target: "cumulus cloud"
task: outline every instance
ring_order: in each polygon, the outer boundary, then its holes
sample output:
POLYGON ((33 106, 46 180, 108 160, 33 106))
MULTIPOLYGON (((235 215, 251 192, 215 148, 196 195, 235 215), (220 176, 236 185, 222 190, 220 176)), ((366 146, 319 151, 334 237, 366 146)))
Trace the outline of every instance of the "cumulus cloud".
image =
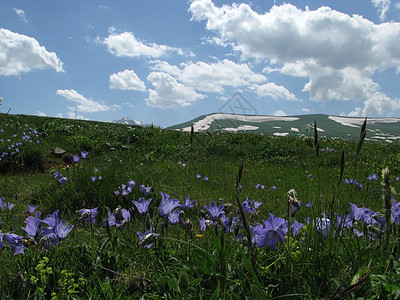
POLYGON ((64 72, 63 64, 54 52, 48 52, 45 47, 40 45, 38 41, 31 37, 16 33, 4 28, 0 28, 0 75, 7 76, 14 75, 18 75, 22 73, 28 72, 34 69, 39 69, 52 68, 59 72, 64 72))
POLYGON ((225 58, 224 60, 212 63, 208 63, 200 61, 195 63, 194 62, 184 63, 179 66, 174 66, 164 61, 158 61, 153 68, 155 70, 165 72, 173 76, 186 85, 203 92, 212 92, 221 93, 225 92, 224 87, 237 87, 250 86, 251 84, 262 83, 268 79, 264 76, 253 72, 246 63, 236 63, 225 58))
POLYGON ((189 87, 177 82, 175 78, 168 74, 164 72, 151 72, 146 79, 151 82, 155 89, 148 89, 149 95, 146 99, 146 103, 150 106, 162 108, 178 108, 191 105, 196 100, 204 98, 205 96, 196 92, 192 87, 189 87))
POLYGON ((14 11, 20 18, 24 23, 28 23, 26 18, 25 13, 22 9, 13 8, 14 11))
POLYGON ((107 46, 108 51, 114 55, 120 57, 139 57, 141 56, 154 58, 158 58, 167 54, 170 52, 176 52, 181 55, 183 52, 181 49, 172 47, 165 45, 161 45, 154 43, 146 43, 141 41, 136 38, 132 32, 125 32, 118 34, 114 32, 116 28, 113 28, 108 31, 110 31, 110 35, 104 39, 103 43, 107 46))
POLYGON ((274 116, 280 117, 284 116, 288 116, 287 115, 284 111, 280 110, 278 110, 274 112, 274 116))
MULTIPOLYGON (((310 99, 314 101, 343 100, 365 101, 362 112, 391 113, 387 109, 397 107, 398 100, 390 98, 380 91, 380 85, 373 80, 373 75, 378 71, 393 68, 400 72, 400 23, 395 22, 376 24, 358 15, 350 16, 327 7, 321 7, 316 10, 302 10, 290 4, 272 7, 269 12, 262 14, 253 11, 248 4, 235 4, 218 7, 210 0, 196 0, 191 3, 189 10, 194 21, 206 21, 206 28, 214 35, 211 40, 225 47, 231 47, 241 55, 243 59, 254 59, 265 62, 267 70, 273 70, 289 76, 307 78, 307 82, 302 90, 309 93, 310 99), (377 100, 376 93, 380 95, 377 100)), ((384 9, 388 1, 373 1, 384 9)))
POLYGON ((109 79, 111 89, 130 90, 145 91, 146 89, 144 82, 141 80, 133 70, 125 70, 120 72, 112 74, 109 79))
POLYGON ((71 102, 75 103, 75 106, 71 108, 71 112, 73 115, 75 110, 80 112, 83 113, 92 113, 111 110, 113 108, 109 106, 91 99, 88 99, 83 96, 73 89, 68 89, 70 90, 58 90, 57 89, 56 94, 61 96, 65 98, 67 100, 71 102))
POLYGON ((278 85, 272 82, 269 82, 262 85, 254 85, 249 88, 253 90, 254 90, 259 97, 267 97, 265 96, 271 97, 275 100, 279 100, 280 99, 284 100, 299 101, 299 99, 287 89, 284 86, 278 85))

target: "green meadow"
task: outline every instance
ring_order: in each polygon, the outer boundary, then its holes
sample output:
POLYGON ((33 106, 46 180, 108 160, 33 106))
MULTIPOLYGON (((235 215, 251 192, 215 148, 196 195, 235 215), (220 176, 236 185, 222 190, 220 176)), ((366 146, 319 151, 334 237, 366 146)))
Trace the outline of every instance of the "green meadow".
POLYGON ((400 190, 400 147, 398 143, 374 143, 365 141, 363 134, 369 132, 360 130, 360 139, 324 138, 315 133, 309 137, 280 137, 243 133, 199 133, 181 132, 153 127, 139 127, 99 122, 18 115, 0 114, 0 298, 5 299, 400 299, 400 211, 396 190, 400 190))

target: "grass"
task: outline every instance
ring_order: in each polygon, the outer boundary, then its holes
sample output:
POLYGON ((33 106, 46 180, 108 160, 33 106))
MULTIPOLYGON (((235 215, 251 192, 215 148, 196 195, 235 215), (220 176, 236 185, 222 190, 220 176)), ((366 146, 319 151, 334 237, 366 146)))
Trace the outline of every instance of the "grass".
MULTIPOLYGON (((276 137, 261 135, 236 133, 183 133, 152 127, 147 128, 95 122, 0 114, 0 153, 4 153, 0 162, 0 195, 6 204, 0 212, 2 237, 5 247, 0 250, 0 297, 6 299, 66 298, 77 299, 97 298, 112 299, 138 298, 147 299, 278 299, 286 298, 325 299, 399 297, 400 290, 397 286, 400 269, 398 241, 399 229, 397 224, 390 230, 359 220, 343 231, 332 229, 341 225, 334 214, 345 215, 351 212, 349 202, 382 214, 386 220, 390 202, 382 200, 381 170, 389 167, 389 186, 397 190, 400 173, 398 144, 320 138, 276 137), (29 240, 24 230, 26 218, 40 211, 42 220, 58 209, 59 219, 75 226, 59 244, 45 249, 38 236, 22 253, 15 255, 3 235, 14 233, 29 240), (258 248, 253 229, 270 218, 270 213, 288 222, 283 241, 278 242, 274 251, 268 246, 258 248), (158 214, 161 197, 160 191, 183 203, 188 194, 197 203, 181 215, 182 225, 174 225, 158 214), (112 211, 119 207, 129 210, 140 197, 152 198, 147 217, 132 209, 130 220, 121 227, 107 226, 107 206, 112 211), (226 225, 220 220, 201 231, 198 218, 211 218, 205 206, 212 202, 225 206, 226 225), (287 191, 295 189, 302 204, 301 209, 293 218, 289 216, 287 191), (96 207, 99 213, 94 225, 80 219, 79 209, 96 207), (247 198, 263 204, 253 213, 242 212, 239 205, 247 198), (131 179, 136 181, 136 186, 125 197, 114 193, 131 179), (294 237, 290 227, 295 221, 305 224, 294 237), (152 227, 157 236, 150 234, 141 242, 136 232, 144 233, 152 227), (138 187, 143 184, 152 187, 149 195, 144 196, 138 187), (62 157, 52 154, 55 146, 67 151, 62 157), (64 186, 54 176, 57 171, 68 180, 64 186), (88 151, 87 157, 74 162, 72 157, 88 151), (378 174, 378 181, 367 181, 370 173, 378 174), (33 214, 28 212, 28 203, 38 206, 33 214), (323 234, 321 222, 332 225, 323 234), (356 237, 353 228, 358 229, 365 236, 356 237), (8 202, 16 205, 8 210, 8 202), (320 150, 315 152, 316 141, 320 150)), ((386 198, 396 198, 395 194, 386 188, 386 198)))

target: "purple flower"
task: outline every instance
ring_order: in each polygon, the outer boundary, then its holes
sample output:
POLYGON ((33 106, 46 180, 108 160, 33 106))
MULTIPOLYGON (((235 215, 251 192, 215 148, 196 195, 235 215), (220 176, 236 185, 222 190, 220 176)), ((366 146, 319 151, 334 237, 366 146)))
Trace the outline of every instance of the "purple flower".
POLYGON ((150 230, 149 230, 144 233, 138 232, 137 232, 140 242, 140 243, 144 248, 149 249, 153 246, 155 239, 160 235, 155 233, 154 233, 150 230))
POLYGON ((312 174, 308 174, 308 179, 312 179, 313 177, 313 175, 312 174))
POLYGON ((149 195, 152 188, 153 187, 147 187, 143 185, 141 185, 140 184, 139 189, 143 194, 145 196, 149 195))
POLYGON ((201 176, 202 175, 198 174, 196 176, 197 179, 201 178, 201 176))
POLYGON ((52 213, 54 214, 50 214, 41 222, 46 224, 50 227, 48 228, 52 228, 55 227, 59 222, 58 213, 59 209, 52 213))
POLYGON ((0 200, 0 210, 2 211, 6 206, 7 205, 5 201, 4 202, 4 197, 1 197, 0 200))
POLYGON ((175 209, 174 211, 168 213, 168 219, 171 224, 175 224, 179 223, 179 209, 175 209))
POLYGON ((203 231, 207 230, 206 229, 206 220, 203 218, 199 219, 201 218, 198 218, 200 226, 200 230, 203 231))
POLYGON ((252 241, 258 244, 259 249, 260 248, 268 245, 271 250, 274 251, 276 250, 276 246, 280 241, 284 241, 288 230, 288 222, 282 218, 276 217, 271 213, 267 221, 263 221, 264 225, 259 225, 254 228, 253 237, 252 241))
POLYGON ((53 178, 61 178, 62 176, 62 175, 58 170, 53 174, 53 178))
POLYGON ((323 217, 321 218, 316 218, 316 227, 317 231, 321 234, 324 239, 327 239, 329 232, 330 234, 331 228, 331 221, 329 218, 323 217))
POLYGON ((79 160, 79 156, 77 155, 75 155, 71 158, 73 159, 73 163, 77 163, 79 160))
POLYGON ((243 211, 246 213, 252 213, 256 210, 254 209, 256 208, 252 207, 252 201, 247 199, 249 198, 247 197, 246 197, 244 202, 242 204, 243 211))
POLYGON ((277 187, 276 186, 272 186, 271 189, 272 191, 276 191, 277 189, 277 187))
POLYGON ((179 200, 175 199, 170 199, 170 197, 168 194, 161 192, 160 193, 162 198, 159 207, 159 215, 162 216, 163 216, 169 213, 175 209, 176 208, 181 206, 181 204, 179 204, 179 200))
POLYGON ((5 233, 2 239, 10 244, 13 255, 22 254, 24 254, 24 250, 25 248, 21 240, 24 238, 22 237, 12 233, 5 233))
POLYGON ((304 224, 298 222, 294 219, 293 218, 293 223, 291 229, 292 229, 292 233, 294 237, 297 235, 300 230, 304 225, 304 224))
POLYGON ((88 152, 84 151, 81 152, 81 156, 84 160, 88 154, 88 152))
POLYGON ((215 221, 218 220, 220 216, 225 215, 225 213, 223 210, 223 209, 225 206, 226 205, 222 204, 218 206, 217 205, 215 201, 212 201, 210 205, 211 206, 204 206, 209 212, 211 220, 215 221))
POLYGON ((309 208, 313 206, 311 201, 309 201, 306 205, 307 208, 309 208))
POLYGON ((32 205, 28 205, 29 213, 32 213, 36 210, 37 206, 32 205))
POLYGON ((92 183, 93 182, 98 178, 95 176, 91 176, 92 183))
POLYGON ((203 179, 204 181, 208 181, 209 179, 206 175, 203 179))
POLYGON ((74 225, 67 225, 67 223, 65 220, 61 220, 61 222, 57 224, 54 228, 54 232, 58 238, 63 239, 65 239, 71 230, 73 229, 74 225))
POLYGON ((7 207, 9 211, 16 205, 13 203, 8 202, 7 207))
POLYGON ((256 189, 260 188, 260 186, 261 186, 258 182, 255 186, 256 189))
POLYGON ((91 209, 82 209, 77 212, 80 214, 80 219, 83 219, 88 222, 91 223, 95 224, 95 217, 99 214, 98 211, 98 207, 91 209))
POLYGON ((62 177, 57 181, 61 184, 59 185, 66 185, 67 181, 67 177, 62 177))
POLYGON ((130 221, 130 216, 131 218, 129 211, 125 209, 120 209, 122 208, 118 207, 111 213, 110 209, 107 206, 108 214, 107 220, 108 222, 108 226, 112 227, 116 225, 117 228, 122 230, 125 224, 129 221, 130 221))
POLYGON ((35 237, 39 232, 41 222, 42 223, 41 218, 40 220, 41 214, 39 210, 34 217, 30 216, 27 217, 26 221, 23 222, 26 223, 26 227, 25 228, 21 227, 23 230, 27 232, 28 236, 35 237))
POLYGON ((184 201, 181 207, 184 210, 186 210, 190 208, 194 207, 194 206, 196 202, 195 200, 190 200, 190 196, 188 195, 184 201))
POLYGON ((375 173, 371 173, 368 177, 368 181, 374 181, 378 180, 378 178, 376 174, 375 173))
POLYGON ((150 198, 146 200, 143 198, 139 198, 138 201, 136 201, 132 200, 132 202, 136 207, 138 211, 140 214, 147 213, 149 204, 152 200, 152 198, 150 198))

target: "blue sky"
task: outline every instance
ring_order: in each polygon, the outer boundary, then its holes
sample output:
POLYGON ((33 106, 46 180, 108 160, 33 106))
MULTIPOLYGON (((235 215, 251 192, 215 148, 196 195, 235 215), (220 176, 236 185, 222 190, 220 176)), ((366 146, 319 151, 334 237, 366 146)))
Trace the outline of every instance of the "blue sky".
POLYGON ((200 115, 223 111, 226 103, 238 92, 252 105, 255 114, 280 116, 319 113, 334 115, 379 117, 400 116, 400 91, 398 85, 400 77, 400 1, 381 0, 299 1, 247 1, 239 2, 210 0, 178 1, 151 0, 147 1, 36 1, 2 0, 0 4, 0 96, 3 100, 0 111, 5 113, 10 107, 13 114, 25 114, 106 121, 127 117, 165 127, 190 120, 200 115))

